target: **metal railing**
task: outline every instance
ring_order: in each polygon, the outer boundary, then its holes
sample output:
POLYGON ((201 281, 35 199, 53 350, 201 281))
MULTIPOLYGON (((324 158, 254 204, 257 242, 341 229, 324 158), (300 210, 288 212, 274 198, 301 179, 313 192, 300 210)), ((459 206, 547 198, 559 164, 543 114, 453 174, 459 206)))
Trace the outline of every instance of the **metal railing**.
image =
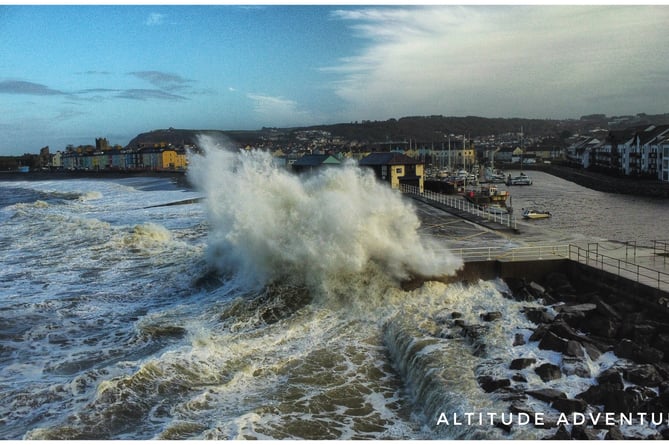
POLYGON ((620 258, 616 258, 599 253, 599 249, 589 244, 587 249, 571 244, 569 246, 569 258, 578 262, 584 264, 636 281, 656 288, 660 290, 669 291, 669 274, 665 272, 657 270, 620 258))
POLYGON ((517 228, 516 219, 511 213, 505 212, 497 212, 488 207, 481 207, 462 198, 426 190, 421 193, 419 187, 405 184, 401 184, 400 189, 402 192, 412 194, 437 203, 445 205, 454 209, 467 212, 477 216, 483 217, 489 221, 493 222, 515 229, 517 228))
POLYGON ((585 248, 572 244, 540 246, 528 246, 508 248, 498 247, 450 248, 450 252, 467 262, 482 261, 530 261, 560 259, 569 259, 634 281, 664 291, 669 291, 669 273, 654 269, 620 258, 616 258, 599 253, 599 243, 591 243, 585 248))
POLYGON ((509 248, 495 247, 457 248, 451 248, 450 251, 461 258, 466 262, 499 260, 504 261, 525 261, 551 259, 569 259, 570 245, 555 245, 553 246, 528 246, 509 248))

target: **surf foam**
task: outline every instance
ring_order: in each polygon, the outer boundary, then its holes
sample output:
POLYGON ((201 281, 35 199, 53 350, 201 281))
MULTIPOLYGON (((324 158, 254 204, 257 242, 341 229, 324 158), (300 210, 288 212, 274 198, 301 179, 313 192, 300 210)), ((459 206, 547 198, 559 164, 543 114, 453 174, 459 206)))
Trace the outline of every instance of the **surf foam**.
POLYGON ((354 161, 345 162, 340 168, 327 168, 308 176, 298 176, 277 165, 269 153, 257 150, 235 151, 204 135, 200 140, 201 155, 190 155, 189 178, 205 196, 209 222, 209 262, 221 272, 237 274, 251 284, 261 286, 278 280, 295 282, 328 292, 336 282, 366 272, 372 264, 395 282, 417 275, 433 277, 453 274, 462 264, 460 259, 449 254, 437 254, 417 232, 420 222, 412 206, 400 193, 377 181, 371 170, 359 168, 354 161))

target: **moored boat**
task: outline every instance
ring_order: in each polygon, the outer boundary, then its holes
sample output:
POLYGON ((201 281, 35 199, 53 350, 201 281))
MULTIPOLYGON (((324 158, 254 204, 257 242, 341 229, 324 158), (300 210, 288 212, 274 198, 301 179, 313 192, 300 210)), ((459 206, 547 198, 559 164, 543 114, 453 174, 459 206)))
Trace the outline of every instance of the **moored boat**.
POLYGON ((501 207, 506 207, 506 202, 510 195, 511 194, 507 191, 498 190, 496 186, 492 185, 481 185, 479 188, 466 190, 463 195, 465 199, 477 205, 486 206, 491 206, 493 205, 501 207))
POLYGON ((548 211, 540 211, 532 209, 523 209, 522 212, 522 217, 526 219, 539 219, 550 218, 552 214, 548 211))
POLYGON ((521 172, 520 174, 516 176, 512 176, 509 174, 506 180, 506 184, 507 186, 516 185, 529 185, 533 184, 531 178, 527 175, 525 173, 521 172))

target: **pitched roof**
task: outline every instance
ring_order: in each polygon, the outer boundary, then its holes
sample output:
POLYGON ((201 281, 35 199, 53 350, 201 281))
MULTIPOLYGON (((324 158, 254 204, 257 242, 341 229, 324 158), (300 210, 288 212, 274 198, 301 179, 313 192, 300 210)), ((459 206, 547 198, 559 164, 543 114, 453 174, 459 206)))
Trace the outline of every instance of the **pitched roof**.
POLYGON ((376 152, 370 154, 361 160, 360 159, 359 165, 365 165, 369 166, 374 165, 401 165, 422 164, 422 162, 401 153, 395 152, 376 152))
POLYGON ((340 164, 339 160, 332 156, 327 154, 311 154, 303 156, 297 160, 291 165, 296 166, 318 166, 324 164, 340 164))

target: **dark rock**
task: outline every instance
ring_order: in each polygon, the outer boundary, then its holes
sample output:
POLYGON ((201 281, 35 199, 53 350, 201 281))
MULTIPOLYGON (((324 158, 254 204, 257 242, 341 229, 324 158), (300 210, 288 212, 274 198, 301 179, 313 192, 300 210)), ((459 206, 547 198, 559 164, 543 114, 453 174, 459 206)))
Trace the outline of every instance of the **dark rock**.
POLYGON ((526 344, 526 342, 523 334, 521 333, 516 333, 514 336, 513 346, 521 346, 526 344))
POLYGON ((576 398, 580 398, 586 401, 592 405, 602 405, 610 393, 617 391, 621 391, 622 389, 610 384, 600 384, 598 385, 593 385, 583 392, 577 395, 576 394, 576 398))
POLYGON ((563 413, 569 414, 575 412, 583 412, 587 407, 587 402, 581 399, 570 399, 565 397, 561 397, 556 399, 552 402, 552 407, 563 413))
POLYGON ((618 320, 616 321, 621 321, 622 319, 621 315, 610 305, 602 300, 602 298, 598 295, 594 297, 594 301, 597 306, 597 313, 604 317, 604 318, 618 320))
POLYGON ((584 362, 582 358, 565 355, 563 358, 562 366, 562 370, 565 375, 577 375, 581 377, 587 378, 591 378, 591 372, 589 366, 584 362))
POLYGON ((462 313, 455 311, 451 313, 451 318, 453 319, 457 319, 462 317, 463 315, 462 313))
POLYGON ((664 440, 669 440, 669 428, 666 428, 659 432, 664 440))
POLYGON ((527 391, 524 393, 544 402, 550 403, 559 398, 566 398, 566 394, 563 392, 555 389, 549 388, 543 388, 543 389, 527 391))
POLYGON ((539 284, 533 281, 529 283, 528 289, 536 298, 540 298, 546 293, 546 289, 542 286, 539 284))
POLYGON ((559 352, 565 352, 567 345, 567 340, 557 335, 548 330, 542 338, 538 346, 540 349, 547 350, 551 350, 559 352))
POLYGON ((591 303, 582 303, 580 304, 568 304, 557 306, 555 307, 556 311, 563 313, 583 313, 596 310, 598 305, 591 303))
POLYGON ((482 340, 484 336, 488 331, 488 327, 484 325, 465 325, 462 329, 462 334, 465 338, 469 340, 473 347, 473 353, 478 356, 483 356, 486 352, 486 344, 482 340))
POLYGON ((509 379, 496 379, 491 376, 481 376, 477 378, 479 385, 484 391, 489 393, 501 388, 508 387, 511 383, 509 379))
POLYGON ((578 342, 574 340, 569 340, 565 349, 564 354, 574 357, 580 358, 584 358, 585 354, 582 345, 578 342))
POLYGON ((669 381, 666 381, 666 380, 661 383, 660 384, 658 390, 660 396, 665 395, 669 395, 669 381))
POLYGON ((662 377, 654 366, 650 364, 642 364, 638 365, 634 365, 623 369, 623 377, 633 383, 643 386, 651 387, 658 386, 663 381, 662 377))
POLYGON ((573 425, 571 433, 571 438, 575 440, 598 440, 598 432, 590 428, 580 425, 573 425))
POLYGON ((525 368, 536 363, 536 359, 534 358, 517 358, 512 361, 510 365, 510 369, 516 370, 520 370, 525 368))
POLYGON ((471 340, 480 340, 488 331, 488 327, 483 325, 465 325, 462 330, 463 336, 471 340))
POLYGON ((645 347, 637 344, 626 338, 625 337, 614 349, 614 351, 617 356, 621 358, 626 358, 639 363, 658 363, 665 357, 663 352, 651 347, 645 347))
POLYGON ((659 363, 655 363, 654 365, 663 378, 663 380, 669 380, 669 362, 665 361, 659 363))
POLYGON ((639 324, 634 326, 632 333, 632 340, 636 343, 641 345, 653 343, 654 338, 656 334, 656 328, 648 324, 639 324))
POLYGON ((549 324, 542 324, 537 327, 533 332, 529 338, 529 341, 532 342, 541 340, 545 334, 549 331, 549 324))
POLYGON ((631 387, 624 390, 617 388, 615 384, 604 384, 602 385, 593 385, 584 392, 577 395, 576 398, 580 398, 592 405, 603 405, 606 412, 621 413, 633 413, 637 412, 643 403, 648 400, 649 394, 645 394, 639 387, 631 387))
POLYGON ((605 395, 603 402, 605 411, 617 413, 625 413, 638 412, 640 406, 643 401, 642 395, 633 388, 628 388, 624 390, 615 390, 605 395))
POLYGON ((498 311, 493 311, 495 312, 490 312, 482 314, 480 314, 480 318, 484 321, 489 322, 497 320, 502 318, 502 313, 498 311))
POLYGON ((524 279, 520 278, 510 277, 506 277, 508 278, 504 278, 504 281, 507 285, 512 293, 514 293, 525 288, 526 287, 526 283, 524 279))
POLYGON ((553 322, 553 317, 547 313, 546 308, 534 308, 526 307, 523 311, 528 320, 538 325, 553 322))
POLYGON ((584 349, 592 361, 596 360, 601 356, 602 352, 593 344, 589 342, 587 342, 583 344, 584 349))
POLYGON ((597 377, 597 382, 601 385, 610 385, 612 389, 618 389, 622 390, 624 388, 624 384, 623 379, 619 371, 613 368, 610 368, 600 373, 597 377))
POLYGON ((516 382, 525 383, 527 382, 527 380, 523 374, 517 373, 512 376, 511 379, 516 382))
POLYGON ((564 425, 560 425, 558 429, 555 434, 551 437, 548 439, 553 440, 571 440, 571 435, 564 425))
POLYGON ((587 322, 583 327, 586 330, 592 334, 607 338, 616 338, 620 330, 620 322, 612 318, 608 318, 598 314, 596 314, 589 318, 587 322))
POLYGON ((605 436, 604 440, 625 440, 625 438, 619 428, 615 426, 612 426, 608 431, 605 436))
POLYGON ((559 367, 553 364, 549 363, 544 363, 546 364, 541 365, 534 370, 540 377, 544 382, 561 378, 562 374, 559 367))
POLYGON ((582 312, 564 312, 560 313, 555 317, 554 321, 561 321, 576 329, 587 331, 587 323, 586 315, 582 312))
POLYGON ((582 339, 582 336, 571 327, 567 323, 562 320, 557 321, 549 325, 549 331, 560 337, 567 339, 580 340, 582 339))
POLYGON ((669 351, 669 334, 659 333, 655 341, 654 346, 655 347, 661 351, 669 351))

